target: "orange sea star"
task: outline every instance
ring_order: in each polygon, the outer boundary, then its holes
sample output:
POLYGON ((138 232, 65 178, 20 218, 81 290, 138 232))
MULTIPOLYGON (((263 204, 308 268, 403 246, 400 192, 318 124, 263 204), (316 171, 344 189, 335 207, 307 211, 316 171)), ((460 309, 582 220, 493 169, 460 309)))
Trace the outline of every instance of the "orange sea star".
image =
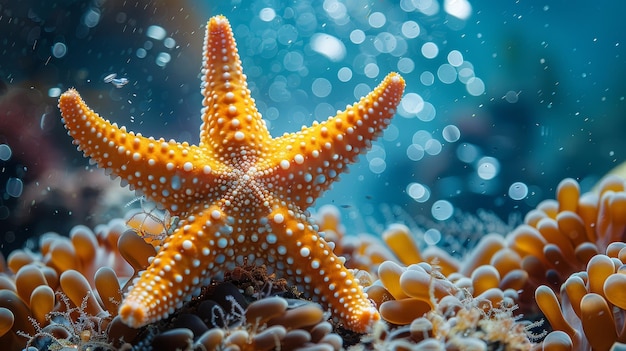
POLYGON ((122 321, 133 327, 140 327, 166 317, 178 308, 213 277, 244 262, 268 265, 303 288, 307 294, 330 308, 333 314, 352 330, 364 332, 379 316, 356 279, 333 252, 332 247, 319 234, 304 211, 335 181, 347 164, 353 162, 388 124, 403 93, 405 80, 393 72, 371 93, 352 106, 325 121, 273 139, 250 95, 230 25, 224 16, 209 19, 205 41, 202 74, 203 111, 199 145, 147 138, 103 119, 86 106, 76 90, 70 89, 60 97, 59 105, 65 125, 78 148, 113 175, 122 177, 130 186, 166 208, 181 219, 173 233, 166 238, 160 250, 126 295, 118 311, 122 321))

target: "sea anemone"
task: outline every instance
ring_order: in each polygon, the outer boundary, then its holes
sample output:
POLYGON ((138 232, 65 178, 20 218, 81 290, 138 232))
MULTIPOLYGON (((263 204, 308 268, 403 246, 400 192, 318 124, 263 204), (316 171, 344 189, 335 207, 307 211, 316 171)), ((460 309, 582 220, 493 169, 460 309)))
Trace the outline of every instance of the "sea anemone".
POLYGON ((547 350, 606 350, 626 341, 626 294, 624 229, 626 225, 626 183, 620 178, 611 176, 603 180, 596 191, 581 195, 578 183, 571 179, 564 180, 557 188, 556 200, 546 200, 525 216, 524 222, 509 233, 484 235, 464 257, 455 257, 435 246, 423 248, 410 228, 402 224, 390 224, 379 237, 369 234, 347 235, 335 206, 325 206, 316 213, 320 229, 336 252, 347 258, 346 265, 351 268, 382 316, 372 332, 356 338, 339 327, 319 305, 302 300, 297 290, 271 274, 264 267, 241 266, 203 288, 200 296, 191 300, 165 320, 138 329, 128 328, 116 315, 127 284, 143 270, 159 248, 160 241, 176 223, 164 213, 130 211, 126 219, 115 219, 92 230, 82 225, 74 227, 67 237, 51 232, 39 239, 39 253, 27 249, 13 251, 6 260, 0 258, 0 341, 14 351, 30 346, 40 350, 57 347, 97 347, 104 350, 117 350, 129 347, 160 350, 179 348, 262 350, 308 348, 318 350, 336 350, 346 346, 352 350, 413 349, 494 349, 527 350, 540 347, 547 350), (542 315, 551 325, 540 325, 542 315))

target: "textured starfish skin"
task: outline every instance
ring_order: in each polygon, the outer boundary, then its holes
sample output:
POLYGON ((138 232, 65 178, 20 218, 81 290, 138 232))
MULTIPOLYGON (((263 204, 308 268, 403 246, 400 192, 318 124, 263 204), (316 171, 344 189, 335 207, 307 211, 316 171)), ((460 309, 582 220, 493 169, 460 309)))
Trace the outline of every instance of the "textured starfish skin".
POLYGON ((89 108, 73 88, 60 96, 59 105, 66 128, 80 150, 108 172, 123 178, 130 186, 166 208, 181 219, 172 234, 168 236, 146 270, 138 277, 120 305, 119 314, 125 323, 133 327, 140 327, 167 317, 195 294, 213 277, 244 263, 265 264, 298 285, 311 297, 322 302, 347 328, 364 333, 379 316, 356 279, 332 251, 332 247, 319 234, 304 212, 370 144, 388 124, 403 93, 404 81, 398 74, 390 73, 375 90, 355 104, 325 121, 276 138, 272 138, 250 95, 230 25, 224 16, 216 16, 209 20, 205 39, 202 75, 203 110, 199 146, 145 137, 103 119, 89 108))

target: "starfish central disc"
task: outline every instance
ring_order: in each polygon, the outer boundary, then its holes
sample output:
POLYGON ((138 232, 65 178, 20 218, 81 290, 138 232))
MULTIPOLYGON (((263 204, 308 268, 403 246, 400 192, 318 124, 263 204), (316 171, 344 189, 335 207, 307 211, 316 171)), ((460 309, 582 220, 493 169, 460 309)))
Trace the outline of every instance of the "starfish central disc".
POLYGON ((134 282, 121 304, 118 315, 131 327, 140 327, 167 317, 200 290, 211 278, 246 262, 267 265, 302 288, 307 294, 331 309, 332 314, 352 330, 365 332, 379 316, 356 279, 319 233, 304 212, 371 143, 389 123, 403 94, 404 80, 398 74, 390 73, 373 92, 325 121, 273 139, 250 94, 230 25, 224 16, 215 16, 208 21, 203 57, 201 90, 203 96, 202 123, 198 145, 145 137, 103 119, 86 105, 76 90, 70 89, 60 97, 59 105, 66 128, 80 150, 113 175, 122 177, 130 186, 166 208, 181 220, 146 269, 134 282))

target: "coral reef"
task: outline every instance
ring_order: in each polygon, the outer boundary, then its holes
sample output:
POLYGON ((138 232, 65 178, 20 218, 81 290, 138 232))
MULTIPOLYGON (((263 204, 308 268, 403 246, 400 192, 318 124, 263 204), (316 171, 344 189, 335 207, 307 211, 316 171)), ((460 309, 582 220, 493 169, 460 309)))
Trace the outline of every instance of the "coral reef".
POLYGON ((245 264, 203 287, 201 293, 165 319, 140 328, 129 328, 117 316, 118 306, 128 286, 145 268, 161 246, 154 236, 170 236, 172 220, 166 213, 146 208, 139 212, 129 211, 125 220, 117 219, 91 229, 76 225, 67 237, 52 232, 41 237, 39 253, 25 249, 12 252, 0 265, 0 342, 11 350, 21 350, 28 346, 42 351, 67 347, 119 350, 129 348, 163 350, 176 349, 309 350, 398 350, 421 349, 454 350, 601 350, 618 349, 625 339, 624 324, 626 280, 623 275, 626 247, 624 241, 626 182, 617 176, 608 176, 593 193, 580 194, 578 183, 566 178, 557 188, 556 199, 545 201, 525 216, 523 223, 509 233, 485 235, 465 257, 456 258, 433 246, 424 249, 406 225, 391 224, 378 240, 372 235, 353 236, 345 233, 336 207, 322 207, 315 217, 337 254, 347 256, 346 265, 351 269, 375 304, 382 318, 369 333, 357 334, 347 331, 319 305, 306 300, 297 289, 260 266, 245 264))

